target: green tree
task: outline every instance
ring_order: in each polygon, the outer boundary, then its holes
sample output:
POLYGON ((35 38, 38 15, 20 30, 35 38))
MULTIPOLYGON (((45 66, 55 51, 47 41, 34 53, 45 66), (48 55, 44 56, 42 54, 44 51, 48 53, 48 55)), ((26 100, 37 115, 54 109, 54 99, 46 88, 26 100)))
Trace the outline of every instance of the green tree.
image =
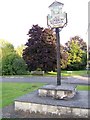
POLYGON ((15 49, 17 54, 21 57, 22 57, 23 51, 24 48, 25 50, 25 45, 22 44, 15 49))
POLYGON ((81 50, 86 51, 87 51, 87 45, 85 41, 80 37, 79 36, 76 36, 72 37, 70 41, 74 40, 72 41, 77 42, 80 47, 81 50))
POLYGON ((3 40, 0 40, 0 71, 1 75, 12 75, 25 74, 26 72, 26 65, 24 60, 22 60, 24 59, 20 57, 16 52, 13 45, 7 41, 3 40))
POLYGON ((6 41, 2 39, 0 39, 0 75, 2 75, 2 69, 3 65, 2 64, 5 57, 6 56, 11 53, 14 52, 15 52, 14 47, 12 44, 7 41, 6 41))
POLYGON ((8 54, 4 57, 2 59, 2 75, 17 75, 26 74, 26 65, 24 60, 19 56, 15 53, 11 53, 9 54, 8 54))
POLYGON ((87 52, 86 48, 87 48, 86 44, 83 40, 78 37, 73 37, 71 40, 66 43, 66 49, 68 52, 68 64, 67 69, 70 70, 76 70, 85 69, 87 62, 87 54, 86 50, 87 52), (78 38, 80 39, 77 39, 78 38))
POLYGON ((15 52, 14 47, 10 42, 6 41, 1 39, 0 42, 0 56, 1 58, 5 56, 10 53, 15 52))

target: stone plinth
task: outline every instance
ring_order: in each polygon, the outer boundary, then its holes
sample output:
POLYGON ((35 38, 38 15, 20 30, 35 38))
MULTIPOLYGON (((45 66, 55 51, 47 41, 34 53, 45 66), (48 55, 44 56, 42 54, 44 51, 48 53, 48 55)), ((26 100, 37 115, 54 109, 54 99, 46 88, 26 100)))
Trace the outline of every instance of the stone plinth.
POLYGON ((38 91, 35 91, 20 97, 15 100, 15 110, 17 111, 21 110, 22 112, 22 110, 26 112, 27 111, 29 111, 31 113, 36 113, 45 114, 49 114, 49 113, 54 115, 54 114, 62 116, 60 115, 70 115, 70 119, 71 118, 75 116, 77 117, 77 116, 82 118, 86 118, 90 116, 89 114, 90 112, 90 108, 88 98, 88 92, 86 91, 78 91, 77 95, 71 99, 67 100, 63 100, 51 99, 51 97, 39 97, 38 95, 38 91))
POLYGON ((73 86, 69 85, 62 85, 58 86, 54 85, 45 85, 47 86, 43 86, 42 88, 39 88, 38 93, 39 96, 43 96, 50 97, 57 99, 64 99, 73 98, 76 93, 76 88, 75 90, 76 86, 71 85, 73 86))

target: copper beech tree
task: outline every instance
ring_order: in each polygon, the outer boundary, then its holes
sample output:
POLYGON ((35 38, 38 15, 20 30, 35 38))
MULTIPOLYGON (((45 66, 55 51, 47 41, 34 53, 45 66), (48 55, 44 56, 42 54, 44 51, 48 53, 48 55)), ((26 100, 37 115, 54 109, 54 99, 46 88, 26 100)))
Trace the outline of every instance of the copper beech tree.
MULTIPOLYGON (((28 34, 29 38, 27 43, 24 45, 26 46, 24 50, 23 51, 23 57, 28 67, 29 71, 32 71, 37 69, 38 68, 39 68, 44 71, 46 72, 49 71, 55 71, 56 67, 57 67, 56 52, 56 37, 53 31, 54 30, 48 29, 50 28, 45 28, 45 29, 37 25, 33 25, 31 29, 29 30, 28 34)), ((63 60, 63 57, 62 58, 63 60)))

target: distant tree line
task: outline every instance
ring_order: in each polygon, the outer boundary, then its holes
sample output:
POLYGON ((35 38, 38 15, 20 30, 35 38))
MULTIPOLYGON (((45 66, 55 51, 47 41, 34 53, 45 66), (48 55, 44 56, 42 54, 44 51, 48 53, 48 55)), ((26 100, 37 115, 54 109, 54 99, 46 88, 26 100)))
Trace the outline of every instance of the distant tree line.
MULTIPOLYGON (((18 46, 17 48, 13 48, 15 47, 10 43, 4 40, 0 40, 0 71, 2 74, 3 75, 16 75, 27 74, 28 71, 41 70, 46 71, 44 72, 52 71, 56 71, 57 69, 57 59, 56 54, 57 56, 56 47, 56 36, 53 30, 48 28, 44 28, 37 25, 33 25, 31 29, 29 29, 28 34, 27 34, 29 38, 25 45, 18 46)), ((60 45, 61 69, 64 70, 82 70, 86 68, 87 62, 87 46, 83 39, 78 36, 74 36, 63 46, 64 45, 60 45)))

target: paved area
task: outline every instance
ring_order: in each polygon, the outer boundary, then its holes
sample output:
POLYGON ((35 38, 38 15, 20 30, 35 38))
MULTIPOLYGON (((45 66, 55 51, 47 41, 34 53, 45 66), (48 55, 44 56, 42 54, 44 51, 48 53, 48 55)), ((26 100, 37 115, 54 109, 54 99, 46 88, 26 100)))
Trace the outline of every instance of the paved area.
MULTIPOLYGON (((0 82, 32 82, 30 83, 38 82, 51 84, 55 84, 57 81, 57 77, 52 77, 38 76, 31 76, 29 77, 4 77, 0 78, 0 82)), ((61 81, 62 83, 66 83, 69 84, 67 83, 72 84, 87 84, 85 85, 89 84, 90 86, 90 81, 88 77, 82 77, 76 76, 74 77, 62 77, 61 81)))
POLYGON ((70 107, 83 108, 90 108, 90 106, 88 104, 88 91, 78 91, 76 95, 71 99, 65 100, 59 100, 53 99, 50 97, 39 97, 38 95, 38 91, 36 91, 31 93, 30 93, 16 99, 15 101, 26 102, 34 103, 41 104, 49 105, 60 106, 70 107))

